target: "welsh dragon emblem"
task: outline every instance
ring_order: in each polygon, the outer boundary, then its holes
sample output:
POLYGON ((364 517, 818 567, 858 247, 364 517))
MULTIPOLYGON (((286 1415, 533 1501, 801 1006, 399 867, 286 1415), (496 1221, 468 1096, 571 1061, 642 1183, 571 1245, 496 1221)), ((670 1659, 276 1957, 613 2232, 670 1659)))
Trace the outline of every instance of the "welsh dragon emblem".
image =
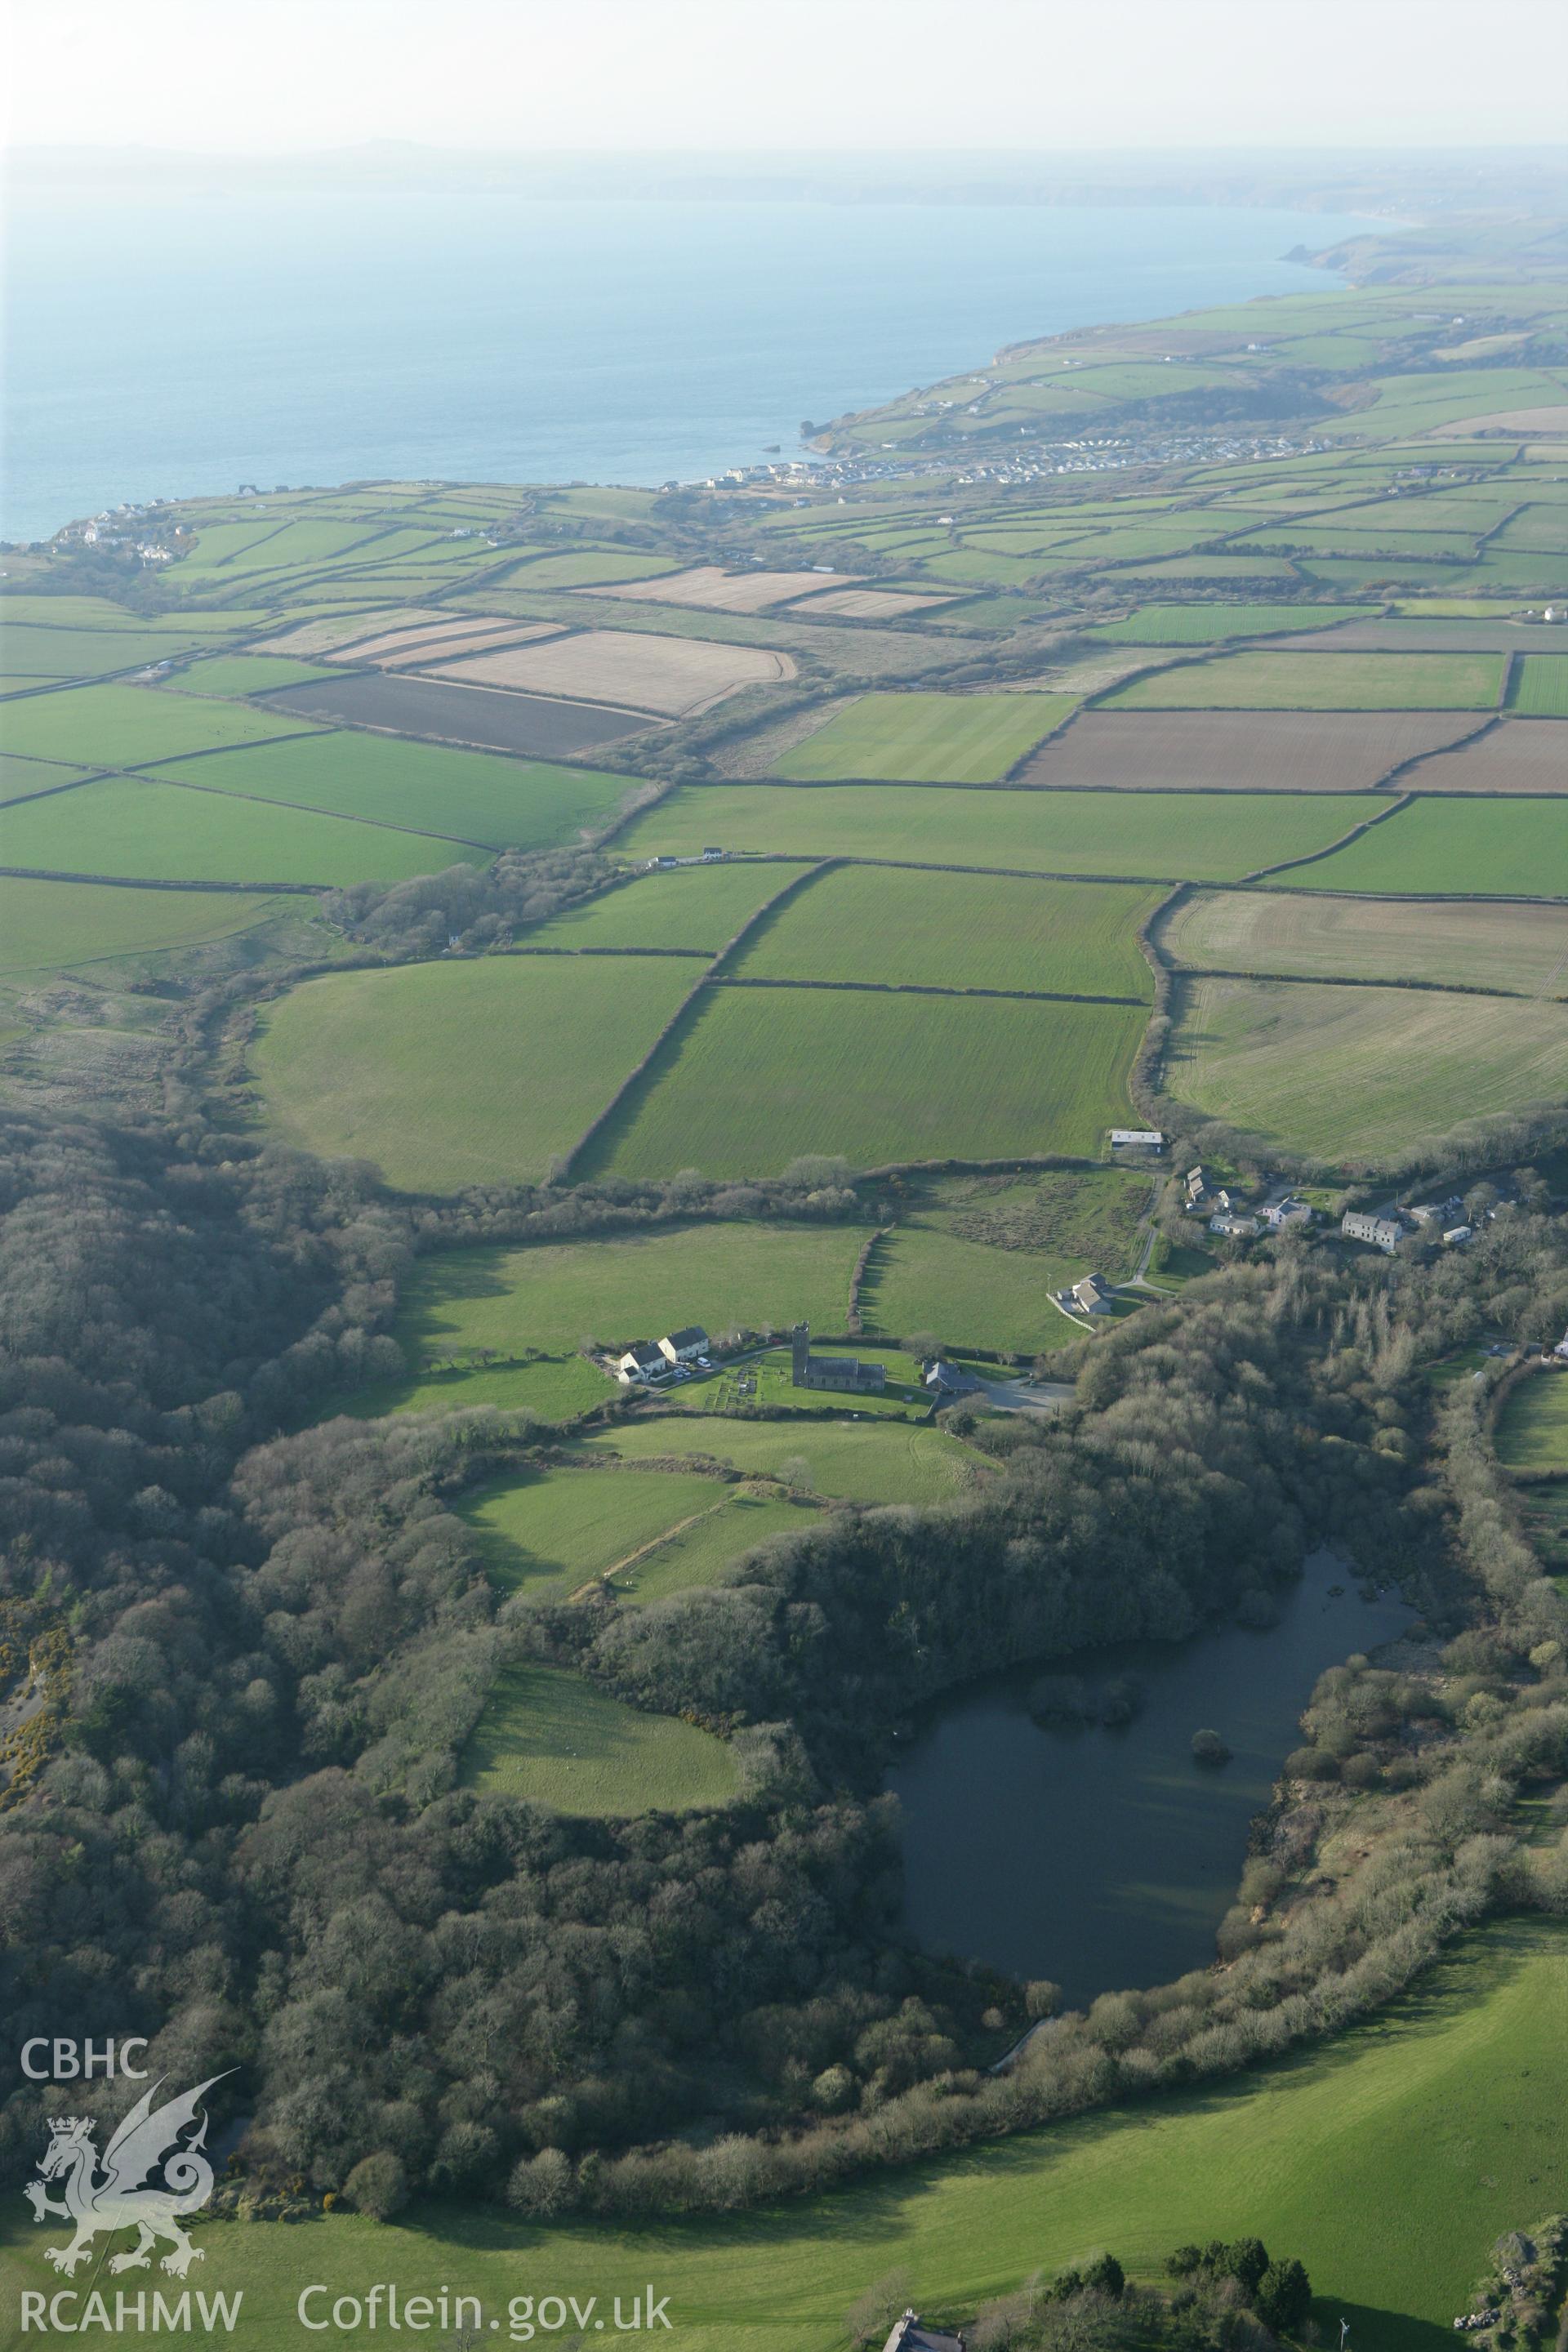
POLYGON ((55 2216, 75 2223, 75 2235, 68 2245, 46 2248, 46 2258, 59 2271, 70 2275, 89 2252, 96 2233, 134 2227, 140 2231, 137 2246, 109 2260, 111 2273, 148 2266, 154 2245, 165 2239, 173 2248, 160 2264, 163 2272, 183 2277, 204 2252, 191 2242, 180 2222, 204 2206, 215 2185, 212 2167, 204 2152, 206 2126, 205 2113, 192 2138, 182 2143, 181 2135, 197 2121, 201 2100, 221 2075, 153 2109, 152 2104, 163 2082, 153 2084, 121 2121, 100 2158, 92 2139, 96 2126, 88 2116, 51 2117, 50 2140, 35 2179, 24 2188, 37 2223, 55 2216), (46 2183, 61 2182, 63 2200, 51 2199, 46 2183), (161 2175, 161 2185, 147 2185, 153 2174, 161 2175))

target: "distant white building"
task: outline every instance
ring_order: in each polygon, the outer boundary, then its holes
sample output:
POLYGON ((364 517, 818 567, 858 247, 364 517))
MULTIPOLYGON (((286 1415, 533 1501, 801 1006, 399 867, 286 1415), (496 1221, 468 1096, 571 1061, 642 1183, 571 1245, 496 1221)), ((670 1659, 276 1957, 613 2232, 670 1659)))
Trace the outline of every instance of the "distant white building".
POLYGON ((1265 1204, 1260 1213, 1264 1223, 1277 1231, 1313 1223, 1314 1213, 1308 1204, 1290 1196, 1284 1200, 1265 1204))
POLYGON ((1445 1232, 1442 1238, 1445 1246, 1453 1246, 1461 1245, 1468 1241, 1472 1236, 1473 1228, 1468 1223, 1461 1223, 1445 1232))
POLYGON ((662 1376, 668 1372, 670 1361, 658 1346, 648 1342, 636 1342, 616 1360, 616 1369, 622 1381, 627 1382, 662 1376))
POLYGON ((1235 1239, 1246 1239, 1256 1237, 1261 1228, 1257 1217, 1224 1210, 1209 1219, 1209 1230, 1218 1236, 1235 1239))
POLYGON ((1394 1218, 1379 1216, 1372 1213, 1346 1212, 1342 1220, 1341 1233, 1344 1238, 1368 1244, 1391 1255, 1405 1234, 1402 1224, 1394 1218))
POLYGON ((1136 1148, 1157 1151, 1163 1150, 1166 1139, 1162 1130, 1112 1129, 1110 1132, 1110 1140, 1112 1150, 1136 1148))

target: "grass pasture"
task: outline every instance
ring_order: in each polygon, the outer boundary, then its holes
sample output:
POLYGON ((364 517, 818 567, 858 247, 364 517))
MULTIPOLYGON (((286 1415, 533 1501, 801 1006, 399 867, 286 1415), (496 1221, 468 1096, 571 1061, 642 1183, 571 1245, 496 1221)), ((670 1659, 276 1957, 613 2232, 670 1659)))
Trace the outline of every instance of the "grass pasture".
POLYGON ((336 1402, 331 1409, 356 1419, 376 1419, 394 1412, 444 1414, 485 1409, 529 1414, 550 1424, 570 1423, 620 1395, 619 1384, 575 1352, 525 1360, 452 1366, 374 1383, 336 1402))
POLYGON ((576 950, 618 949, 701 950, 712 957, 736 935, 767 899, 808 870, 806 865, 737 863, 650 873, 605 891, 589 902, 552 918, 521 935, 522 947, 576 950))
POLYGON ((750 1222, 743 1224, 668 1225, 578 1241, 444 1250, 423 1256, 403 1286, 394 1335, 416 1366, 426 1369, 484 1349, 512 1357, 532 1348, 555 1356, 575 1349, 585 1337, 622 1346, 697 1322, 717 1337, 730 1329, 785 1329, 803 1318, 824 1329, 843 1329, 847 1313, 849 1284, 865 1230, 858 1226, 750 1222))
MULTIPOLYGON (((1355 2336, 1384 2352, 1436 2352, 1498 2236, 1553 2204, 1568 2086, 1568 1941, 1559 1922, 1505 1921, 1466 1939, 1407 1996, 1337 2039, 1266 2069, 933 2159, 764 2211, 663 2223, 653 2264, 686 2352, 840 2352, 844 2315, 871 2280, 903 2268, 921 2311, 956 2326, 991 2298, 1110 2245, 1134 2276, 1152 2281, 1177 2243, 1250 2233, 1304 2261, 1314 2283, 1321 2331, 1348 2316, 1355 2336)), ((644 2228, 522 2222, 494 2208, 424 2206, 388 2227, 340 2210, 288 2228, 221 2229, 224 2286, 244 2290, 246 2335, 258 2352, 285 2352, 298 2342, 297 2294, 305 2277, 359 2298, 393 2275, 405 2297, 456 2281, 500 2315, 523 2279, 565 2296, 632 2299, 647 2286, 654 2242, 644 2228)), ((53 2291, 40 2231, 20 2215, 5 2241, 5 2266, 14 2287, 53 2291)), ((363 2339, 329 2328, 330 2352, 363 2339)))
POLYGON ((446 845, 434 856, 431 843, 415 835, 138 776, 89 782, 41 799, 0 807, 0 865, 69 876, 229 883, 335 885, 407 878, 458 862, 488 863, 488 852, 446 845))
POLYGON ((260 653, 216 654, 183 667, 162 683, 173 690, 206 698, 242 698, 332 677, 332 670, 313 663, 260 653))
POLYGON ((574 1816, 625 1817, 653 1811, 677 1812, 724 1804, 736 1791, 737 1779, 731 1758, 720 1739, 677 1718, 644 1713, 598 1690, 581 1676, 548 1665, 522 1664, 509 1668, 500 1676, 462 1759, 466 1785, 574 1816))
POLYGON ((1280 877, 1280 887, 1404 895, 1492 894, 1546 898, 1568 897, 1568 834, 1560 813, 1548 800, 1446 799, 1422 797, 1331 855, 1280 877))
POLYGON ((266 1115, 281 1135, 321 1154, 372 1159, 398 1189, 444 1191, 473 1183, 537 1180, 571 1148, 676 1009, 689 983, 689 970, 677 960, 639 966, 634 989, 613 961, 498 957, 336 974, 307 982, 267 1010, 254 1052, 266 1115))
POLYGON ((645 1606, 676 1592, 717 1583, 738 1559, 760 1545, 778 1537, 798 1535, 810 1529, 814 1516, 811 1505, 764 1491, 730 1487, 723 1502, 680 1528, 609 1580, 618 1599, 626 1605, 645 1606))
POLYGON ((776 1174, 800 1153, 844 1154, 858 1168, 947 1158, 984 1159, 1053 1153, 1092 1157, 1105 1129, 1124 1112, 1126 1076, 1144 1023, 1142 1008, 825 991, 719 988, 704 992, 704 1002, 592 1142, 584 1171, 663 1176, 693 1166, 713 1177, 776 1174))
POLYGON ((998 781, 1078 707, 1074 697, 1044 693, 944 694, 940 692, 868 693, 837 709, 824 725, 780 757, 775 772, 795 782, 824 782, 859 779, 940 783, 985 783, 998 781))
POLYGON ((1482 1116, 1521 1109, 1568 1095, 1568 1005, 1421 991, 1220 978, 1184 982, 1166 1075, 1167 1090, 1205 1113, 1295 1152, 1337 1162, 1380 1164, 1405 1148, 1482 1116))
POLYGON ((1496 1448, 1500 1461, 1513 1470, 1568 1472, 1568 1379, 1552 1370, 1537 1373, 1517 1381, 1503 1402, 1496 1425, 1496 1448))
POLYGON ((1106 697, 1101 707, 1131 709, 1279 709, 1311 710, 1486 709, 1496 706, 1503 682, 1503 656, 1458 653, 1391 655, 1259 649, 1177 667, 1130 682, 1106 697))
POLYGON ((1152 977, 1136 940, 1136 928, 1156 899, 1140 886, 1045 882, 1002 877, 842 866, 828 871, 763 921, 746 941, 732 970, 745 977, 1010 989, 1149 999, 1152 977))
POLYGON ((213 754, 163 772, 170 781, 258 801, 278 803, 434 836, 422 849, 423 865, 411 870, 434 872, 457 861, 454 842, 486 847, 540 848, 569 842, 584 828, 608 817, 633 786, 624 776, 340 730, 245 751, 213 754))
POLYGON ((1029 792, 826 785, 807 789, 765 784, 684 785, 633 822, 616 845, 626 856, 693 854, 706 842, 776 854, 1010 869, 1040 875, 1227 880, 1329 846, 1366 816, 1366 806, 1352 794, 1289 795, 1265 793, 1130 794, 1115 791, 1029 792))
POLYGON ((1350 605, 1215 604, 1189 605, 1144 604, 1124 619, 1097 625, 1091 631, 1092 641, 1142 646, 1205 646, 1232 638, 1323 627, 1354 618, 1358 608, 1350 605))
POLYGON ((1025 764, 1018 781, 1043 789, 1348 793, 1373 788, 1408 762, 1474 733, 1478 719, 1413 713, 1147 711, 1099 709, 1085 711, 1025 764))
POLYGON ((135 767, 195 752, 260 741, 309 729, 308 720, 127 684, 78 687, 0 705, 0 743, 5 751, 25 756, 61 760, 96 767, 135 767))
POLYGON ((92 771, 83 768, 0 754, 0 803, 51 792, 61 786, 83 780, 92 771))
MULTIPOLYGON (((632 1460, 710 1458, 747 1473, 781 1480, 806 1492, 868 1506, 939 1503, 966 1491, 976 1475, 986 1475, 983 1458, 942 1430, 874 1419, 796 1423, 737 1419, 696 1412, 685 1415, 639 1418, 612 1430, 595 1433, 583 1441, 584 1449, 632 1460)), ((887 1349, 864 1350, 889 1360, 887 1349)))
POLYGON ((458 1513, 474 1530, 493 1581, 506 1590, 559 1596, 605 1572, 653 1540, 721 1503, 727 1489, 709 1475, 578 1467, 550 1467, 521 1477, 511 1473, 465 1498, 458 1513))
POLYGON ((1198 893, 1184 900, 1161 926, 1161 944, 1177 963, 1199 970, 1394 982, 1410 980, 1535 995, 1568 995, 1568 909, 1519 903, 1409 899, 1389 902, 1261 891, 1198 893))
POLYGON ((86 968, 90 965, 139 959, 214 941, 266 922, 284 902, 258 894, 152 890, 0 877, 0 973, 10 974, 86 968))
POLYGON ((1516 660, 1509 682, 1508 709, 1521 717, 1568 719, 1568 656, 1527 654, 1516 660))

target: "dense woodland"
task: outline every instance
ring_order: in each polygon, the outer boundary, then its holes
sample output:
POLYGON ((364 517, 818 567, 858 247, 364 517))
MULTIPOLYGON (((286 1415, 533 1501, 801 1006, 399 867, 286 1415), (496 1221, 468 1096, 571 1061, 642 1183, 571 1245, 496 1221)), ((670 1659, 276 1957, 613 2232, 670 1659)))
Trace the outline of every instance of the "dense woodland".
MULTIPOLYGON (((647 1187, 510 1195, 431 1219, 384 1201, 367 1173, 213 1131, 195 1115, 133 1129, 5 1117, 0 1177, 0 1445, 7 1809, 0 1822, 0 1997, 16 2033, 149 2034, 159 2067, 190 2080, 234 2067, 249 2174, 389 2211, 417 2188, 508 2194, 526 2212, 722 2207, 1215 2072, 1341 2024, 1408 1981, 1455 1929, 1502 1903, 1568 1906, 1568 1854, 1521 1855, 1515 1797, 1568 1772, 1568 1611, 1518 1532, 1488 1444, 1486 1383, 1460 1382, 1436 1409, 1421 1362, 1491 1326, 1543 1338, 1568 1317, 1568 1226, 1527 1171, 1469 1254, 1346 1266, 1286 1242, 1082 1347, 1074 1406, 1058 1423, 980 1423, 1003 1475, 987 1493, 932 1509, 840 1509, 735 1566, 722 1583, 632 1612, 500 1601, 450 1502, 468 1485, 550 1442, 525 1416, 476 1411, 440 1422, 310 1421, 324 1402, 393 1368, 396 1284, 430 1232, 579 1229, 672 1208, 647 1187), (878 1791, 889 1736, 916 1702, 967 1675, 1138 1634, 1173 1640, 1226 1612, 1262 1623, 1312 1543, 1344 1542, 1363 1575, 1402 1583, 1445 1648, 1441 1680, 1351 1663, 1320 1685, 1290 1775, 1312 1794, 1267 1822, 1220 1945, 1225 1968, 1058 2017, 1055 1991, 931 1961, 899 1940, 897 1822, 878 1791), (572 1664, 633 1703, 689 1716, 734 1740, 744 1793, 718 1813, 579 1822, 459 1786, 458 1759, 496 1673, 523 1654, 572 1664), (1314 1852, 1352 1800, 1368 1854, 1331 1896, 1307 1892, 1314 1852), (981 2064, 1032 2019, 1038 2030, 1005 2072, 981 2064)), ((750 1204, 689 1187, 681 1213, 863 1214, 842 1171, 812 1165, 750 1204)), ((31 2160, 42 2095, 10 2078, 0 2131, 7 2165, 31 2160)))

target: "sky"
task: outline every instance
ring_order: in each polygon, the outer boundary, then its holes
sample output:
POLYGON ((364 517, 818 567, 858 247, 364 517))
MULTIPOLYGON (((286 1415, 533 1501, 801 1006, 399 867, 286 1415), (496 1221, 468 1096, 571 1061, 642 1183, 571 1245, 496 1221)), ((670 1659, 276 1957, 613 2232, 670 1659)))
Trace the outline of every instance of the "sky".
POLYGON ((152 146, 229 153, 293 152, 394 138, 446 147, 516 150, 1031 150, 1560 144, 1568 134, 1568 9, 1555 0, 0 0, 5 28, 4 135, 11 145, 152 146))

